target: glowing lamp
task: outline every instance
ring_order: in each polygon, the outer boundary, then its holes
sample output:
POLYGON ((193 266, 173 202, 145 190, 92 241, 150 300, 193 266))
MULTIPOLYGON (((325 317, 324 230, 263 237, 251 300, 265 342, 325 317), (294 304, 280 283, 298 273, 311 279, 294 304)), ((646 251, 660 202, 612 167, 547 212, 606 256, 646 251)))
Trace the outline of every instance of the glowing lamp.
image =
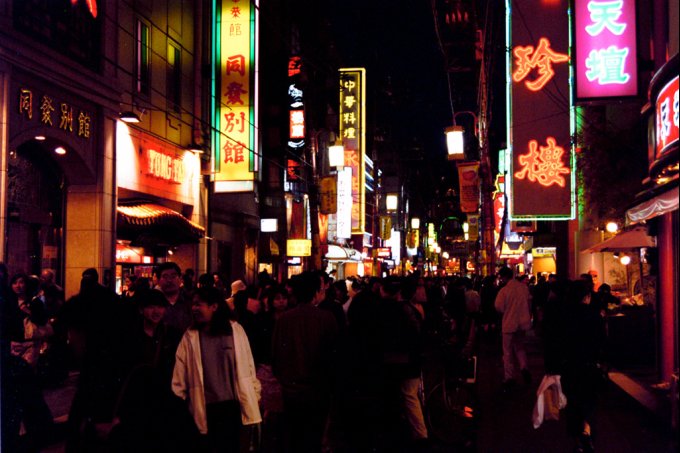
POLYGON ((618 224, 615 222, 611 221, 606 224, 606 231, 610 233, 616 233, 618 230, 618 224))
POLYGON ((120 117, 120 120, 126 123, 140 123, 141 121, 139 116, 135 113, 131 111, 121 112, 119 119, 120 117))
POLYGON ((328 147, 329 166, 334 167, 344 167, 344 145, 333 145, 328 147))
POLYGON ((449 160, 457 160, 464 159, 464 141, 463 137, 464 129, 462 126, 458 126, 454 125, 454 126, 447 128, 445 131, 447 145, 448 157, 449 160))
POLYGON ((396 194, 387 194, 386 197, 386 207, 387 211, 396 211, 398 207, 398 195, 396 194))
POLYGON ((416 230, 418 230, 420 227, 420 219, 416 217, 413 217, 411 220, 411 229, 416 230))
POLYGON ((631 257, 626 255, 620 257, 620 263, 625 266, 629 265, 631 261, 631 257))
POLYGON ((442 254, 442 257, 445 259, 449 259, 450 256, 448 252, 444 251, 442 254))
POLYGON ((468 233, 469 231, 469 224, 468 222, 464 222, 463 225, 463 231, 464 233, 468 233))

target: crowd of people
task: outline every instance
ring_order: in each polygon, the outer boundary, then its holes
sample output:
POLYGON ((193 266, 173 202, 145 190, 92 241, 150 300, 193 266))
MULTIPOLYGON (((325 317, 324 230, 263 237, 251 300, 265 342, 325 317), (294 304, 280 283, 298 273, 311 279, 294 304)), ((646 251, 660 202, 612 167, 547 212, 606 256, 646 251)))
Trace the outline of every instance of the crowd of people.
POLYGON ((524 350, 525 333, 533 328, 544 341, 546 374, 562 374, 570 429, 581 451, 592 449, 592 419, 600 381, 605 339, 604 310, 607 296, 595 292, 587 273, 576 281, 515 276, 510 268, 501 268, 498 275, 472 279, 465 277, 354 277, 337 281, 322 271, 306 271, 280 283, 263 271, 251 286, 239 279, 227 287, 215 273, 196 276, 171 261, 157 265, 152 278, 130 278, 121 296, 100 284, 96 269, 84 270, 79 293, 64 302, 63 290, 54 283, 54 273, 47 269, 39 278, 18 274, 10 278, 6 267, 0 266, 2 309, 3 451, 37 451, 51 440, 52 417, 40 391, 44 386, 59 385, 70 370, 79 370, 77 389, 68 417, 67 452, 238 451, 296 452, 425 451, 430 443, 420 396, 424 349, 443 341, 462 357, 474 354, 478 335, 497 333, 502 339, 504 372, 503 391, 511 392, 519 378, 527 386, 531 381, 524 350))

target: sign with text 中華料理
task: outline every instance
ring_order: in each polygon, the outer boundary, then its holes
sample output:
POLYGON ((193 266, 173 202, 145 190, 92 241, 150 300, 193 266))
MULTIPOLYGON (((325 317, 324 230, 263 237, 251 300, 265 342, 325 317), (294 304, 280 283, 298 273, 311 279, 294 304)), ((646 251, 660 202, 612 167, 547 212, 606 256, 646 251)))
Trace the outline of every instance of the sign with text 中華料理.
POLYGON ((365 110, 366 72, 364 68, 344 68, 339 70, 339 78, 340 98, 339 115, 340 119, 339 132, 345 151, 345 166, 352 168, 352 234, 364 234, 365 225, 365 110))
POLYGON ((638 91, 636 32, 636 9, 635 0, 574 0, 574 25, 575 50, 574 57, 575 88, 577 100, 582 101, 620 97, 636 96, 638 91))

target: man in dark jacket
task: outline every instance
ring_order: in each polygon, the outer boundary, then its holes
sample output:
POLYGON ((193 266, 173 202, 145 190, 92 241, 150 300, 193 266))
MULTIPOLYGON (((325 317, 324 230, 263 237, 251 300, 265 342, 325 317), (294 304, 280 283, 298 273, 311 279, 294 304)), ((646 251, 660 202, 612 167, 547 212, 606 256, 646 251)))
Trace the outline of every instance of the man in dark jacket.
POLYGON ((316 272, 305 272, 292 279, 293 290, 299 304, 283 314, 276 324, 273 336, 273 355, 272 366, 274 374, 282 385, 285 417, 288 437, 286 441, 289 452, 320 452, 323 433, 328 415, 332 385, 332 368, 335 358, 335 350, 338 327, 332 314, 317 307, 324 296, 321 280, 316 272))

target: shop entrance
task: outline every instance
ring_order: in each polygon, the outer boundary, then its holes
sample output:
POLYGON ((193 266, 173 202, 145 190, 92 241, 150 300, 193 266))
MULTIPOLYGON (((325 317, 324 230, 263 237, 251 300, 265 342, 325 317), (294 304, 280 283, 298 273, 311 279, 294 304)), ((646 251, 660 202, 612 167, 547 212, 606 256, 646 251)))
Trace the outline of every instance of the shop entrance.
POLYGON ((58 284, 63 284, 63 246, 65 187, 65 178, 59 167, 49 156, 38 142, 31 141, 24 144, 9 153, 7 195, 7 229, 6 260, 11 273, 22 272, 39 275, 42 269, 53 269, 58 284))

